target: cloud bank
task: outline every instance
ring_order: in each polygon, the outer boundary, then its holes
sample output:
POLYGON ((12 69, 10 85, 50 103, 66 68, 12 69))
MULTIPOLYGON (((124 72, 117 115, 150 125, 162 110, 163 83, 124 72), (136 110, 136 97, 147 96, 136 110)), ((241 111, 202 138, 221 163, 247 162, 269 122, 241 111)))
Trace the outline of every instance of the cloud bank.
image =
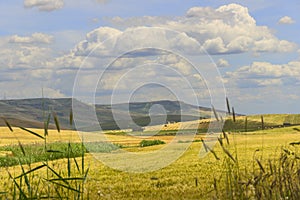
POLYGON ((295 50, 296 44, 293 43, 286 40, 281 40, 276 37, 268 27, 264 26, 258 26, 255 19, 250 15, 247 8, 237 4, 228 4, 220 7, 216 9, 208 7, 193 7, 188 10, 185 16, 180 16, 172 19, 161 17, 153 17, 147 16, 140 18, 133 18, 123 19, 119 17, 112 18, 110 22, 114 25, 125 28, 124 26, 136 27, 145 25, 149 26, 169 28, 175 30, 186 33, 190 37, 195 39, 202 44, 205 49, 211 54, 237 54, 251 51, 256 53, 267 52, 290 52, 295 50))
MULTIPOLYGON (((299 70, 300 66, 299 61, 292 61, 285 64, 275 64, 271 62, 254 61, 249 64, 234 69, 230 66, 235 63, 221 57, 224 56, 241 56, 246 54, 258 56, 268 54, 296 52, 297 45, 290 41, 278 38, 271 29, 266 26, 257 25, 256 21, 250 14, 247 8, 237 4, 229 4, 218 8, 204 7, 192 7, 182 16, 170 17, 150 16, 126 18, 116 17, 109 19, 106 27, 99 27, 87 33, 85 39, 77 43, 75 47, 58 54, 53 46, 56 40, 52 35, 41 33, 35 33, 24 35, 12 35, 0 38, 0 90, 14 97, 39 97, 42 85, 53 97, 71 96, 74 80, 77 71, 86 57, 97 47, 93 53, 94 57, 84 64, 87 69, 87 77, 85 81, 88 87, 95 78, 95 70, 105 68, 97 62, 97 56, 110 57, 113 49, 114 53, 140 46, 135 41, 135 37, 142 37, 149 46, 158 43, 166 49, 175 49, 183 51, 190 56, 206 54, 198 45, 202 46, 212 57, 216 56, 215 65, 221 68, 226 67, 232 71, 225 73, 225 85, 236 89, 249 88, 263 88, 278 86, 298 85, 300 75, 299 70), (147 27, 159 27, 170 30, 179 31, 177 37, 170 37, 162 29, 158 32, 148 31, 147 27), (13 88, 22 88, 22 92, 13 92, 13 88), (116 39, 103 42, 114 36, 116 39), (123 34, 129 30, 132 34, 123 34), (164 38, 157 36, 166 34, 164 38), (143 34, 133 34, 143 32, 143 34)), ((194 74, 187 62, 181 58, 170 54, 157 55, 155 51, 149 49, 129 54, 113 62, 105 80, 101 83, 105 92, 110 92, 113 88, 111 83, 118 81, 124 71, 132 68, 138 64, 144 64, 149 67, 154 63, 160 63, 169 66, 187 76, 195 82, 201 80, 201 76, 194 74)), ((41 11, 52 11, 62 8, 65 3, 61 0, 50 1, 24 0, 24 6, 28 8, 36 8, 41 11)), ((135 76, 140 79, 146 78, 155 80, 162 71, 147 69, 143 73, 139 70, 129 76, 133 80, 135 76)), ((172 87, 178 85, 178 78, 166 70, 165 78, 172 87)), ((279 20, 286 24, 294 21, 286 17, 279 20)), ((128 81, 123 84, 134 85, 134 81, 128 81)), ((190 91, 184 91, 188 95, 190 91)), ((199 87, 199 91, 204 88, 199 87)))

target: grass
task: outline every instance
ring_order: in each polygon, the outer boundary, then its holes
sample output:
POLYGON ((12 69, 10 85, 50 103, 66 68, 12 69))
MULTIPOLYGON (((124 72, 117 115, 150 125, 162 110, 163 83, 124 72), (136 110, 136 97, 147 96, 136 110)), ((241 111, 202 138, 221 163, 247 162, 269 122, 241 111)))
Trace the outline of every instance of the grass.
MULTIPOLYGON (((206 144, 212 137, 201 134, 206 132, 210 120, 204 120, 196 124, 189 123, 184 130, 180 132, 177 143, 172 143, 179 146, 183 143, 191 141, 184 140, 184 134, 196 130, 198 134, 189 147, 180 158, 164 168, 154 172, 135 174, 117 171, 106 166, 93 158, 92 153, 97 153, 98 157, 110 155, 107 153, 117 153, 118 147, 129 147, 123 150, 131 152, 147 152, 160 149, 173 140, 179 126, 178 123, 165 126, 157 135, 155 131, 139 132, 128 135, 121 131, 106 132, 107 139, 116 145, 104 142, 98 142, 80 143, 78 135, 61 130, 56 112, 44 112, 44 130, 39 130, 13 126, 5 119, 6 130, 0 128, 0 136, 5 138, 7 143, 1 143, 0 152, 13 152, 7 156, 0 157, 0 168, 5 170, 0 171, 0 197, 7 199, 144 199, 300 199, 300 156, 299 151, 300 145, 300 126, 277 128, 284 123, 299 124, 300 120, 300 115, 292 115, 236 116, 234 109, 230 110, 229 102, 226 98, 228 112, 232 114, 232 118, 226 119, 223 131, 213 149, 206 144), (200 147, 212 152, 202 159, 198 156, 200 147), (52 116, 56 129, 55 133, 47 129, 52 116), (194 126, 194 130, 188 128, 194 126)), ((212 107, 216 121, 223 121, 214 108, 212 107)), ((93 139, 96 133, 83 133, 88 139, 93 139)), ((70 118, 70 126, 72 126, 73 116, 71 111, 70 118)))
MULTIPOLYGON (((199 156, 199 151, 208 138, 203 138, 203 134, 195 137, 194 141, 181 158, 175 161, 170 165, 157 171, 143 174, 135 174, 117 171, 107 167, 92 157, 91 152, 96 152, 100 155, 117 150, 121 146, 104 143, 88 143, 86 147, 77 142, 69 143, 70 139, 64 135, 64 131, 57 127, 59 133, 42 130, 16 128, 10 125, 5 129, 0 129, 3 136, 14 138, 20 146, 8 144, 0 147, 1 151, 12 151, 15 156, 10 158, 17 162, 12 166, 4 165, 0 173, 0 197, 11 199, 40 199, 44 198, 53 199, 279 199, 298 199, 297 192, 300 187, 298 174, 300 167, 298 151, 300 141, 300 126, 251 131, 251 125, 253 121, 258 125, 267 127, 271 117, 264 115, 262 124, 262 117, 258 116, 254 119, 247 117, 247 131, 239 135, 239 130, 245 130, 245 118, 237 116, 232 127, 237 128, 230 133, 223 134, 211 153, 201 160, 199 156), (227 144, 225 136, 229 138, 230 144, 227 144), (53 133, 57 138, 51 139, 53 133), (49 142, 59 140, 63 142, 49 142)), ((162 144, 170 142, 173 138, 171 129, 166 135, 158 135, 146 140, 123 134, 107 134, 108 139, 116 143, 130 146, 129 151, 146 152, 160 149, 162 144), (143 148, 138 147, 144 142, 143 148)), ((189 141, 179 140, 178 144, 189 141)), ((74 140, 79 139, 70 133, 74 140)))
MULTIPOLYGON (((221 181, 217 185, 219 192, 218 194, 220 198, 226 192, 224 176, 226 171, 224 160, 228 158, 218 143, 214 150, 220 159, 218 162, 211 153, 203 159, 198 158, 199 151, 202 146, 202 142, 194 142, 179 160, 176 161, 169 166, 158 171, 144 174, 133 174, 117 171, 109 168, 94 159, 87 153, 84 162, 89 166, 90 170, 85 184, 86 192, 86 198, 95 199, 101 198, 106 199, 155 199, 159 198, 164 199, 180 198, 183 199, 211 199, 216 197, 216 193, 214 189, 214 180, 221 181)), ((259 159, 263 166, 268 164, 268 159, 272 158, 275 160, 281 153, 281 147, 289 146, 295 148, 288 144, 300 140, 300 136, 298 131, 293 129, 300 126, 252 132, 241 135, 228 135, 230 141, 234 141, 232 145, 226 146, 226 149, 238 158, 240 171, 244 171, 247 166, 247 171, 251 172, 254 163, 254 170, 260 170, 256 160, 259 159), (253 156, 255 152, 255 162, 253 163, 253 156)), ((59 172, 61 177, 68 177, 68 158, 53 161, 50 165, 59 172)), ((2 171, 0 174, 1 178, 4 182, 0 184, 2 189, 0 191, 13 191, 12 184, 6 172, 2 171)), ((137 151, 148 151, 162 148, 159 146, 150 146, 141 148, 132 147, 137 151)), ((80 175, 75 164, 74 160, 71 161, 71 176, 80 175)), ((45 177, 47 168, 45 167, 35 172, 35 177, 45 177)), ((7 168, 17 176, 23 172, 19 166, 7 168)), ((56 175, 50 174, 53 180, 58 177, 56 175)), ((80 156, 77 160, 79 165, 82 161, 80 156)), ((38 163, 31 166, 33 168, 41 165, 38 163)), ((160 136, 163 138, 173 136, 160 136)), ((77 185, 74 182, 70 185, 77 185)), ((55 187, 51 184, 51 188, 55 187)), ((39 193, 43 193, 42 189, 39 193)), ((222 199, 226 199, 224 195, 222 199)))
MULTIPOLYGON (((43 141, 44 145, 28 146, 29 149, 21 143, 19 138, 17 138, 19 146, 19 151, 12 147, 7 147, 6 151, 11 152, 12 157, 17 153, 16 159, 5 157, 3 164, 7 167, 10 165, 15 165, 17 162, 21 169, 21 173, 19 175, 15 176, 7 169, 8 176, 12 183, 10 190, 13 193, 6 192, 2 192, 6 197, 4 198, 19 199, 63 199, 72 197, 75 199, 83 199, 85 196, 84 191, 84 187, 88 174, 89 168, 85 168, 85 163, 84 159, 86 150, 82 142, 79 147, 80 149, 79 155, 81 156, 81 166, 75 157, 78 156, 75 145, 75 152, 70 142, 67 144, 66 148, 56 144, 52 150, 52 144, 48 144, 48 140, 49 133, 48 129, 51 116, 49 111, 47 119, 44 111, 44 130, 43 134, 38 133, 24 127, 16 127, 19 129, 41 141, 43 141), (60 158, 63 156, 67 158, 67 175, 62 174, 60 168, 56 169, 50 165, 52 160, 60 158), (40 176, 36 176, 36 173, 45 168, 46 168, 46 174, 44 177, 40 176), (33 162, 44 161, 36 167, 32 166, 33 162), (73 162, 76 166, 75 170, 71 168, 73 162), (47 187, 40 188, 40 184, 41 184, 47 187), (26 163, 27 168, 23 167, 26 163)), ((55 112, 52 112, 53 119, 55 123, 58 134, 61 132, 58 118, 55 112)), ((14 132, 14 127, 5 119, 4 121, 11 134, 14 132)), ((72 111, 70 117, 70 124, 72 127, 72 111)), ((99 144, 91 143, 93 144, 88 143, 88 145, 94 146, 99 144)), ((100 146, 104 146, 104 144, 100 144, 100 146)))
MULTIPOLYGON (((238 168, 228 156, 224 152, 219 143, 214 149, 220 160, 216 160, 214 156, 210 154, 203 159, 198 159, 199 150, 202 146, 202 143, 193 143, 185 154, 178 160, 169 166, 158 171, 145 174, 130 174, 121 172, 117 172, 106 167, 97 162, 92 168, 92 177, 96 177, 97 172, 94 172, 93 169, 99 169, 100 176, 96 179, 92 179, 90 184, 94 186, 97 185, 104 199, 114 198, 115 199, 128 199, 126 198, 136 199, 212 199, 217 197, 214 187, 214 180, 216 180, 219 191, 218 195, 220 199, 230 199, 227 195, 225 178, 227 173, 226 163, 232 165, 231 169, 236 168, 231 173, 232 177, 236 174, 238 169, 241 177, 243 172, 247 171, 250 173, 253 167, 258 173, 260 169, 257 163, 256 159, 260 159, 263 164, 268 163, 269 158, 276 159, 281 150, 281 146, 289 146, 289 143, 295 141, 300 138, 298 133, 291 128, 286 128, 282 129, 272 130, 272 133, 268 133, 269 130, 263 134, 255 132, 243 135, 228 135, 233 144, 226 147, 226 148, 238 162, 238 168), (253 162, 253 154, 255 154, 254 163, 253 162), (264 144, 261 143, 264 139, 264 144)), ((141 151, 160 149, 159 146, 144 147, 141 151)), ((234 183, 233 187, 238 185, 234 183)))
MULTIPOLYGON (((13 127, 13 132, 12 132, 6 127, 0 127, 0 146, 5 146, 10 145, 12 146, 18 144, 18 140, 22 140, 21 141, 23 145, 28 144, 43 144, 43 140, 39 140, 34 136, 31 134, 29 134, 19 128, 15 127, 13 127)), ((61 130, 60 134, 55 130, 48 130, 47 142, 52 143, 60 142, 63 143, 67 143, 70 141, 74 143, 80 143, 81 141, 79 136, 77 132, 75 131, 65 130, 61 130)), ((42 129, 29 129, 39 134, 40 135, 44 135, 44 130, 42 129)))
MULTIPOLYGON (((176 130, 181 129, 181 132, 186 132, 197 131, 198 134, 206 134, 211 120, 209 119, 204 119, 195 121, 187 122, 183 122, 172 124, 168 124, 166 127, 162 126, 155 126, 146 129, 147 131, 139 134, 150 134, 156 130, 160 135, 175 135, 178 131, 176 130), (161 131, 157 131, 157 130, 161 129, 161 131)), ((262 125, 261 120, 261 115, 251 115, 249 116, 242 116, 235 116, 233 119, 233 116, 226 118, 223 129, 226 131, 244 132, 251 131, 255 131, 260 130, 262 125), (244 123, 247 119, 247 124, 244 123)), ((263 115, 265 128, 267 129, 283 127, 283 123, 289 123, 293 125, 300 125, 300 114, 267 114, 263 115)), ((217 119, 215 116, 215 122, 217 119)))
MULTIPOLYGON (((278 142, 277 144, 268 142, 266 142, 265 137, 261 148, 253 149, 253 155, 245 159, 245 155, 240 157, 240 148, 236 148, 238 144, 236 144, 235 149, 227 150, 228 146, 225 147, 224 143, 220 144, 224 152, 227 155, 223 160, 222 168, 225 169, 214 184, 215 198, 226 199, 300 199, 300 194, 299 190, 300 186, 300 172, 299 142, 288 142, 281 146, 277 139, 282 139, 282 135, 289 136, 291 135, 287 133, 285 134, 276 130, 271 132, 267 132, 268 136, 272 135, 274 142, 278 142), (274 154, 268 151, 274 149, 274 154), (276 131, 278 135, 273 135, 276 131)), ((289 128, 284 130, 291 133, 293 129, 289 128)), ((296 139, 299 139, 298 134, 296 139)))
MULTIPOLYGON (((181 134, 189 133, 194 132, 196 133, 197 131, 196 129, 187 129, 178 131, 178 129, 174 130, 168 130, 152 131, 148 131, 140 132, 142 131, 132 132, 128 132, 132 135, 137 136, 150 136, 154 135, 161 136, 169 136, 167 135, 173 136, 180 133, 181 134)), ((105 134, 110 135, 116 135, 118 136, 123 135, 123 136, 128 134, 124 131, 106 131, 105 134)), ((202 131, 204 134, 206 129, 204 130, 198 130, 201 131, 202 131)))
POLYGON ((0 152, 11 152, 12 154, 8 156, 4 156, 0 157, 0 167, 5 167, 17 165, 22 164, 27 164, 39 162, 44 161, 50 161, 59 159, 64 158, 74 158, 82 156, 82 150, 85 153, 107 153, 115 150, 121 147, 109 143, 101 142, 94 142, 90 143, 86 143, 83 148, 81 143, 55 143, 47 144, 48 150, 44 151, 44 144, 26 145, 22 145, 22 150, 19 145, 9 146, 4 146, 0 147, 0 152), (70 154, 68 148, 70 148, 70 154))

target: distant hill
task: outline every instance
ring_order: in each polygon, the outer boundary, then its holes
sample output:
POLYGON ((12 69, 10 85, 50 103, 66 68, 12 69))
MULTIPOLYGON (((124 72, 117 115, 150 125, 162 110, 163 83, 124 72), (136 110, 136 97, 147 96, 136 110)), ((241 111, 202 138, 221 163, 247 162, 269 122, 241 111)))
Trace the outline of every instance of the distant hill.
MULTIPOLYGON (((5 118, 12 124, 16 126, 22 126, 30 128, 42 128, 44 120, 44 109, 47 118, 47 111, 52 111, 56 112, 60 122, 62 128, 72 128, 68 125, 69 123, 69 114, 71 110, 72 103, 72 99, 68 98, 64 99, 43 99, 39 98, 39 99, 1 100, 0 103, 0 116, 5 118)), ((54 128, 53 121, 51 118, 50 128, 54 128)), ((0 125, 4 125, 4 121, 0 119, 0 125)))
MULTIPOLYGON (((169 121, 175 122, 197 120, 201 115, 201 118, 210 118, 211 110, 210 108, 200 107, 184 103, 185 102, 163 100, 162 101, 146 102, 127 103, 111 105, 96 105, 95 107, 99 122, 100 122, 102 129, 109 130, 118 129, 117 123, 130 128, 135 128, 137 123, 138 126, 147 126, 151 121, 151 125, 161 124, 162 122, 166 123, 169 121), (128 107, 131 119, 128 118, 128 107), (118 117, 114 119, 113 113, 118 117), (149 112, 152 114, 150 119, 149 112), (162 106, 165 109, 161 109, 162 106)), ((57 115, 59 119, 60 125, 63 129, 73 129, 69 123, 69 117, 72 107, 72 99, 70 98, 51 99, 45 98, 46 99, 39 98, 35 99, 5 100, 0 100, 0 117, 4 117, 6 119, 12 124, 16 126, 21 126, 31 128, 43 128, 44 114, 47 115, 48 111, 54 111, 57 115)), ((53 119, 50 120, 50 128, 54 128, 53 119)), ((83 106, 91 106, 77 101, 78 105, 83 106)), ((0 119, 0 126, 5 125, 4 121, 0 119)))

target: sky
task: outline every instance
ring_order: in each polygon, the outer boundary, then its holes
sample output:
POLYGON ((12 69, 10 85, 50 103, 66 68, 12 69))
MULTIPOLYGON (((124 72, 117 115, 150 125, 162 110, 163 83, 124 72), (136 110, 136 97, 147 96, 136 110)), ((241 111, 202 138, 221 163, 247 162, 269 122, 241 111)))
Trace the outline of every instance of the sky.
POLYGON ((16 99, 44 97, 55 98, 74 97, 84 101, 104 104, 134 101, 148 101, 170 99, 205 106, 216 104, 221 110, 226 95, 237 112, 245 114, 274 113, 300 113, 300 54, 300 36, 300 3, 296 0, 285 1, 249 0, 224 1, 216 0, 163 0, 142 1, 135 0, 15 0, 13 1, 0 1, 0 99, 16 99))

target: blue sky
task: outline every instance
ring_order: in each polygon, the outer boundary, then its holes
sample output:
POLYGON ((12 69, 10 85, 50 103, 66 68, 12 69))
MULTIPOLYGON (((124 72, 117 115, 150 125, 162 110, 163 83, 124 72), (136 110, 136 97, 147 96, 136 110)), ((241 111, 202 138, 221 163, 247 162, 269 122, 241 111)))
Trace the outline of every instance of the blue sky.
POLYGON ((0 1, 0 98, 40 98, 42 87, 46 97, 70 97, 76 93, 76 97, 91 100, 95 94, 97 103, 126 102, 129 98, 144 101, 170 98, 166 94, 173 93, 178 99, 191 103, 197 102, 201 105, 209 106, 212 98, 222 98, 226 95, 230 98, 232 103, 240 113, 250 114, 259 113, 299 113, 300 60, 299 56, 300 36, 300 3, 295 0, 286 2, 278 0, 272 1, 252 1, 248 0, 232 1, 206 0, 202 1, 190 0, 185 1, 179 0, 149 1, 127 0, 17 0, 13 1, 0 1), (162 46, 164 51, 155 51, 148 49, 141 49, 137 52, 116 58, 124 49, 133 50, 138 47, 162 46), (186 58, 193 60, 196 67, 196 72, 186 58), (75 79, 80 69, 83 77, 78 77, 79 87, 75 79), (102 64, 115 60, 108 68, 102 64), (199 50, 199 44, 208 54, 199 50), (175 55, 170 52, 181 53, 175 55))

